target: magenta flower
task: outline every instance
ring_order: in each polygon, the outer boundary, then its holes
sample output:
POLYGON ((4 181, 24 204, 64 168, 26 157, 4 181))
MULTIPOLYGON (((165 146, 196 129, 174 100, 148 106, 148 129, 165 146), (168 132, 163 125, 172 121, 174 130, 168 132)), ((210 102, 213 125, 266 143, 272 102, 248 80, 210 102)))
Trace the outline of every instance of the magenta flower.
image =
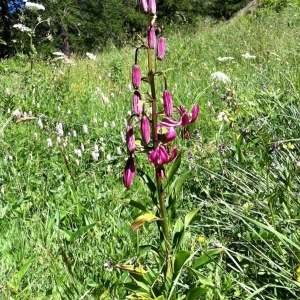
POLYGON ((157 131, 159 138, 159 140, 163 143, 167 143, 172 141, 176 138, 177 134, 175 129, 176 128, 172 127, 161 126, 159 123, 157 127, 157 131))
POLYGON ((138 65, 134 65, 132 68, 132 84, 134 89, 139 89, 141 82, 141 71, 138 65))
POLYGON ((146 116, 142 116, 141 123, 141 131, 142 139, 145 144, 148 144, 150 141, 150 127, 149 120, 146 116))
POLYGON ((153 15, 157 14, 156 13, 156 1, 154 0, 148 0, 148 11, 153 15))
POLYGON ((179 108, 179 112, 180 112, 182 126, 186 126, 192 124, 197 119, 199 112, 199 105, 197 104, 193 106, 192 110, 191 119, 190 119, 188 114, 187 111, 184 106, 180 106, 179 108))
POLYGON ((126 131, 126 144, 128 152, 128 153, 132 154, 135 150, 135 138, 133 130, 133 127, 131 126, 127 126, 126 131))
POLYGON ((142 111, 141 96, 141 94, 137 91, 135 91, 133 95, 133 114, 137 115, 137 116, 141 115, 142 111))
POLYGON ((126 163, 126 165, 123 174, 123 182, 126 188, 130 188, 131 184, 132 185, 136 170, 136 168, 133 156, 131 154, 126 163))
POLYGON ((152 49, 154 49, 156 46, 156 37, 155 28, 153 26, 149 26, 147 30, 148 34, 148 47, 152 49))
POLYGON ((164 37, 160 37, 158 40, 157 49, 157 58, 158 60, 162 60, 163 59, 165 55, 166 45, 166 39, 164 37))
POLYGON ((147 13, 148 11, 148 5, 147 0, 140 0, 139 5, 140 3, 140 9, 143 13, 147 13))
POLYGON ((160 166, 164 164, 167 164, 174 160, 176 157, 178 152, 178 148, 176 147, 174 147, 172 153, 170 154, 168 149, 166 149, 163 145, 159 145, 159 146, 148 154, 148 161, 158 166, 160 166))
POLYGON ((171 117, 173 113, 173 104, 172 97, 171 93, 167 90, 164 90, 163 93, 163 100, 164 110, 167 117, 171 117))

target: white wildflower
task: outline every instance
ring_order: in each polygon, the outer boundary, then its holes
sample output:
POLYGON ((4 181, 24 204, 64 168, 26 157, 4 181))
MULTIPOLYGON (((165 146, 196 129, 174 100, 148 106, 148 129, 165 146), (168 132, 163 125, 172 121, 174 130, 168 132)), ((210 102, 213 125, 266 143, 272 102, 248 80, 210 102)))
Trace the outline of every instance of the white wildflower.
POLYGON ((254 59, 257 57, 253 55, 251 55, 247 52, 248 53, 242 54, 242 58, 243 57, 247 59, 254 59))
POLYGON ((88 132, 88 128, 86 124, 85 123, 82 127, 82 130, 84 134, 87 134, 88 132))
POLYGON ((112 120, 111 127, 113 128, 117 127, 116 126, 115 122, 113 121, 112 120))
POLYGON ((92 157, 94 161, 98 161, 99 157, 99 153, 94 151, 92 153, 92 157))
POLYGON ((219 122, 223 122, 223 121, 227 122, 228 120, 227 114, 224 112, 220 112, 217 118, 219 122))
POLYGON ((118 156, 122 155, 122 152, 120 147, 117 147, 116 151, 117 155, 120 155, 118 156))
POLYGON ((105 121, 104 120, 103 127, 103 128, 107 128, 108 126, 107 122, 105 121))
POLYGON ((74 150, 75 156, 76 154, 78 158, 81 158, 82 157, 82 153, 81 149, 76 149, 74 150))
POLYGON ((64 135, 62 123, 58 123, 56 127, 56 132, 57 130, 58 135, 62 137, 64 135))
POLYGON ((72 134, 75 139, 77 137, 77 133, 76 130, 74 130, 73 129, 72 134))
POLYGON ((51 138, 48 138, 47 141, 47 146, 50 148, 53 146, 51 138))
POLYGON ((41 119, 39 117, 38 122, 38 126, 41 128, 39 129, 43 129, 43 124, 41 119))
POLYGON ((222 72, 218 71, 211 74, 211 79, 216 81, 220 81, 224 83, 226 83, 231 82, 231 81, 227 75, 222 72))
POLYGON ((21 31, 22 32, 31 32, 31 29, 22 24, 16 24, 12 26, 14 27, 12 28, 15 28, 21 31))
POLYGON ((45 7, 41 4, 30 2, 26 2, 25 4, 25 8, 26 7, 30 9, 43 10, 45 10, 45 7))
POLYGON ((101 92, 100 94, 103 101, 103 103, 108 104, 109 102, 109 101, 108 97, 104 95, 105 94, 101 92))
POLYGON ((18 119, 21 118, 21 113, 19 109, 15 109, 17 110, 14 110, 12 114, 13 116, 14 117, 18 119))
POLYGON ((234 57, 218 57, 217 60, 220 61, 227 61, 234 60, 234 57))
POLYGON ((90 59, 92 60, 96 60, 96 55, 92 54, 93 53, 86 52, 86 56, 90 59))

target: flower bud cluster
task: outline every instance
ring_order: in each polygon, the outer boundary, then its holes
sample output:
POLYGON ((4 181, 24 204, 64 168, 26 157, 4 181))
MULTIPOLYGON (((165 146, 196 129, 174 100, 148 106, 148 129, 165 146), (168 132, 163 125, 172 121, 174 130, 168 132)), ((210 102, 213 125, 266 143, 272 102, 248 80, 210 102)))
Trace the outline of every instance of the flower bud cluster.
POLYGON ((146 43, 136 49, 135 60, 132 70, 132 86, 134 90, 132 98, 132 113, 128 120, 126 130, 126 145, 129 156, 123 174, 123 183, 128 189, 132 184, 136 170, 134 154, 137 150, 142 150, 146 152, 148 156, 148 161, 155 166, 156 173, 156 177, 161 180, 166 177, 164 166, 174 160, 178 153, 178 148, 171 144, 177 136, 175 127, 184 127, 189 125, 196 121, 199 113, 199 107, 197 104, 193 106, 191 116, 184 106, 174 106, 171 93, 167 87, 166 75, 162 72, 154 72, 152 69, 152 55, 155 55, 157 60, 163 60, 166 48, 166 39, 162 36, 163 27, 155 22, 156 18, 156 0, 140 0, 140 10, 144 13, 149 15, 149 23, 147 29, 147 38, 146 43), (144 78, 138 63, 138 50, 146 49, 148 52, 148 74, 144 78), (154 76, 163 76, 165 84, 161 96, 163 100, 163 109, 160 109, 160 101, 157 102, 154 81, 154 76), (140 90, 142 82, 149 84, 151 89, 151 94, 147 93, 144 97, 140 90), (136 139, 136 133, 141 145, 137 146, 136 139), (157 29, 161 36, 157 39, 156 33, 157 29), (178 115, 176 120, 173 115, 178 115))

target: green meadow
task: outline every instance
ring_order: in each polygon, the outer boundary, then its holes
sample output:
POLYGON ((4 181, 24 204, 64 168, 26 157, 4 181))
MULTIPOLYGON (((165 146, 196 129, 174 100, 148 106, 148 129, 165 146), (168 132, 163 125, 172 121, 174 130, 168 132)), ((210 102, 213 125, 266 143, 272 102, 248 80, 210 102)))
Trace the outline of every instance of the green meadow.
MULTIPOLYGON (((171 218, 183 218, 190 211, 198 209, 178 251, 193 253, 195 258, 203 257, 197 266, 197 280, 192 282, 189 278, 190 264, 194 261, 185 261, 184 270, 174 280, 178 299, 261 299, 299 299, 300 295, 300 14, 300 8, 290 6, 280 12, 260 11, 222 23, 215 23, 211 20, 200 20, 196 28, 166 26, 167 49, 165 59, 157 62, 157 69, 165 72, 175 105, 182 104, 189 109, 197 102, 200 106, 200 113, 196 122, 189 126, 190 139, 177 138, 175 142, 181 153, 181 164, 174 178, 184 179, 177 191, 176 208, 171 218), (199 296, 185 298, 192 284, 202 288, 199 296), (222 72, 226 79, 212 73, 222 72)), ((31 59, 20 54, 15 58, 0 60, 0 299, 128 299, 129 274, 117 265, 132 265, 134 260, 149 273, 156 258, 146 246, 159 244, 155 222, 149 222, 133 232, 131 223, 141 214, 137 202, 151 211, 153 207, 145 173, 155 178, 154 171, 143 152, 136 154, 138 170, 130 190, 124 187, 122 179, 124 167, 128 156, 124 140, 126 123, 132 109, 131 67, 134 63, 135 48, 139 43, 134 42, 121 50, 111 47, 96 56, 96 60, 73 56, 68 59, 58 59, 54 56, 44 59, 31 59)), ((143 71, 146 66, 146 52, 140 51, 139 62, 143 71)), ((157 90, 163 90, 163 82, 157 79, 157 90)), ((159 299, 154 297, 129 299, 159 299)), ((148 288, 140 284, 141 291, 148 288)))

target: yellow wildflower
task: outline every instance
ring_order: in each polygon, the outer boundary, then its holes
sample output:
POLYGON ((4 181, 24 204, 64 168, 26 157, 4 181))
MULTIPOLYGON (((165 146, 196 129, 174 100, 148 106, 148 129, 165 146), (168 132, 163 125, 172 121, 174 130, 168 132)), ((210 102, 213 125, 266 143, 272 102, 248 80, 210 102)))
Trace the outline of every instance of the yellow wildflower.
POLYGON ((205 238, 203 236, 199 236, 198 238, 198 242, 203 243, 205 242, 205 238))
POLYGON ((296 273, 300 275, 300 265, 299 265, 296 270, 296 273))

